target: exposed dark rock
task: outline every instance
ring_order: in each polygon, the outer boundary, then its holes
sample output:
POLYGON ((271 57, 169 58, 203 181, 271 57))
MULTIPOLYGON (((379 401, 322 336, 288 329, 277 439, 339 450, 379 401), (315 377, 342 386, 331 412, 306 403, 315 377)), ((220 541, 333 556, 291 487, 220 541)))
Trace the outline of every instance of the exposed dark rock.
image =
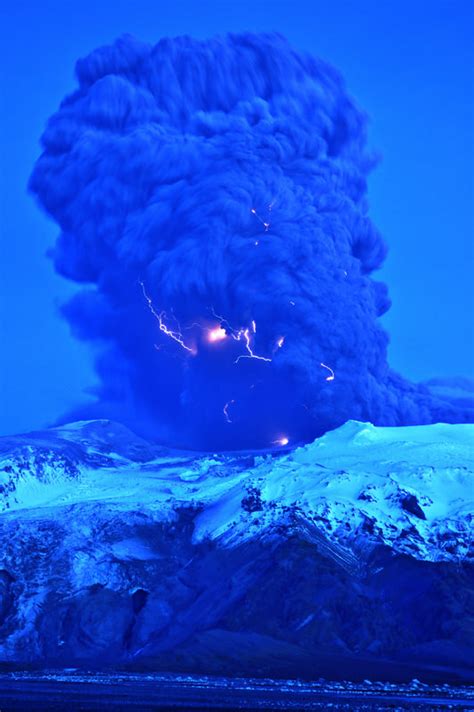
POLYGON ((12 584, 14 579, 8 571, 4 570, 0 570, 0 626, 1 626, 12 609, 13 601, 13 597, 12 584))
POLYGON ((467 512, 465 488, 470 471, 451 471, 452 439, 448 440, 444 470, 424 467, 419 442, 403 446, 403 461, 397 462, 398 442, 387 457, 387 433, 376 457, 377 429, 352 425, 332 450, 329 434, 321 447, 294 452, 287 458, 240 455, 199 455, 169 452, 140 441, 124 429, 103 421, 37 434, 0 441, 0 451, 4 453, 0 529, 3 562, 0 571, 0 662, 22 666, 120 667, 233 675, 344 677, 399 680, 474 679, 474 566, 471 548, 472 517, 467 512), (439 471, 456 485, 459 502, 445 521, 424 515, 441 495, 439 471), (413 471, 410 456, 416 459, 418 469, 413 471), (394 474, 386 474, 387 458, 394 474), (29 485, 40 497, 33 501, 29 485), (315 460, 329 463, 315 469, 315 460))
POLYGON ((426 521, 426 516, 419 504, 417 498, 413 494, 407 493, 402 493, 400 497, 400 502, 403 509, 418 518, 426 521))
POLYGON ((261 490, 257 487, 253 486, 247 488, 247 495, 242 499, 241 503, 242 509, 247 512, 251 513, 263 510, 263 503, 261 497, 261 490))
MULTIPOLYGON (((19 660, 33 662, 37 655, 47 664, 95 665, 114 664, 228 674, 252 674, 270 675, 295 673, 316 677, 330 673, 337 678, 340 666, 349 662, 366 677, 383 660, 388 671, 391 665, 401 679, 410 679, 413 664, 420 664, 420 649, 430 662, 425 664, 427 679, 434 676, 433 666, 450 667, 457 658, 458 675, 465 679, 469 665, 474 665, 474 598, 474 571, 472 565, 435 564, 397 555, 384 547, 357 563, 359 570, 342 563, 339 553, 312 539, 310 532, 292 525, 280 526, 279 532, 227 550, 214 543, 192 545, 192 530, 185 518, 177 521, 172 538, 168 528, 147 526, 141 532, 156 552, 156 558, 143 565, 138 561, 117 563, 123 583, 116 591, 101 583, 62 597, 50 590, 43 603, 37 625, 37 646, 18 653, 19 660), (130 583, 139 581, 142 585, 130 595, 130 583), (407 667, 403 675, 397 667, 402 660, 407 667)), ((60 571, 52 561, 49 575, 52 581, 60 571)))

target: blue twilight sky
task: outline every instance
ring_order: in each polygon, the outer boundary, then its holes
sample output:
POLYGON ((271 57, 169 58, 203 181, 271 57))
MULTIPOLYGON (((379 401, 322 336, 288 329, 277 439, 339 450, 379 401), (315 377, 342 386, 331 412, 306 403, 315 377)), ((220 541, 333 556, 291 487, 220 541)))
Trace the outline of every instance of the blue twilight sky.
POLYGON ((474 75, 474 2, 467 0, 236 0, 115 0, 109 3, 104 0, 13 0, 1 4, 1 124, 0 387, 0 434, 34 428, 47 423, 84 397, 82 392, 94 382, 89 348, 71 338, 66 324, 57 316, 57 305, 76 288, 55 275, 45 252, 55 239, 57 227, 42 214, 26 191, 28 177, 39 150, 38 140, 46 121, 63 97, 74 88, 73 67, 78 57, 128 31, 151 43, 166 35, 189 34, 202 38, 230 30, 277 30, 287 35, 295 47, 312 51, 336 65, 344 74, 351 92, 372 117, 371 144, 382 152, 383 161, 370 180, 371 213, 390 246, 390 254, 379 277, 388 282, 394 306, 383 320, 391 335, 390 360, 393 367, 412 379, 459 375, 474 377, 474 285, 474 181, 473 177, 474 75))

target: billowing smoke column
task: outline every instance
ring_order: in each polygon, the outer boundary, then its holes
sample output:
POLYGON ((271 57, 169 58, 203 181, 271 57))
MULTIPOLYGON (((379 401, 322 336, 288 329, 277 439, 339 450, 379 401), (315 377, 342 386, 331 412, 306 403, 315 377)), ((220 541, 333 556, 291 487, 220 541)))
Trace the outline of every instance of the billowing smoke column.
POLYGON ((78 87, 50 120, 42 139, 44 151, 34 170, 30 186, 62 231, 52 254, 59 273, 85 286, 63 309, 77 336, 97 343, 100 384, 96 406, 76 415, 116 417, 148 435, 170 443, 202 448, 264 446, 310 439, 350 418, 369 420, 379 425, 466 419, 465 414, 391 372, 386 361, 387 336, 376 320, 390 306, 385 285, 370 278, 387 253, 384 242, 367 215, 366 177, 374 162, 365 149, 366 118, 350 99, 338 73, 322 61, 294 51, 280 35, 238 34, 201 42, 183 36, 150 46, 127 36, 77 62, 78 87))

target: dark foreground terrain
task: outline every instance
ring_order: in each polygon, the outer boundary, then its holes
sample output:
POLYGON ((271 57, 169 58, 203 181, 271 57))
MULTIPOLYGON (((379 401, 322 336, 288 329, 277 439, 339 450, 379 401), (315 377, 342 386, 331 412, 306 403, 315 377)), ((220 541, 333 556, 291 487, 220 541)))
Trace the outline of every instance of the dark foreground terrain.
POLYGON ((41 673, 5 673, 0 675, 0 709, 4 712, 11 710, 142 710, 296 710, 423 710, 474 709, 474 689, 444 685, 425 685, 415 680, 406 686, 366 681, 362 683, 309 682, 247 678, 232 678, 182 675, 81 673, 73 671, 41 673))

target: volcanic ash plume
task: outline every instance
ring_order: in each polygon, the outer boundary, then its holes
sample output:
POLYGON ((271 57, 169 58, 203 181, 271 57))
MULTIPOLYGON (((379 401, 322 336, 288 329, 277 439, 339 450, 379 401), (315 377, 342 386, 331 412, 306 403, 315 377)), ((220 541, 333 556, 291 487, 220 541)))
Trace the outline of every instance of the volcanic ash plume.
POLYGON ((387 247, 367 215, 366 177, 374 161, 365 148, 366 119, 347 94, 341 76, 325 62, 294 51, 280 35, 239 34, 201 42, 183 36, 150 46, 127 36, 77 62, 78 88, 51 118, 42 139, 43 149, 31 179, 31 188, 62 230, 52 254, 59 273, 85 286, 63 309, 77 336, 96 343, 99 386, 96 405, 75 415, 116 417, 146 434, 170 443, 204 448, 282 445, 312 438, 352 417, 381 425, 468 419, 469 411, 435 398, 427 388, 410 384, 389 369, 386 358, 387 336, 376 319, 390 307, 386 287, 370 277, 383 261, 387 247))

